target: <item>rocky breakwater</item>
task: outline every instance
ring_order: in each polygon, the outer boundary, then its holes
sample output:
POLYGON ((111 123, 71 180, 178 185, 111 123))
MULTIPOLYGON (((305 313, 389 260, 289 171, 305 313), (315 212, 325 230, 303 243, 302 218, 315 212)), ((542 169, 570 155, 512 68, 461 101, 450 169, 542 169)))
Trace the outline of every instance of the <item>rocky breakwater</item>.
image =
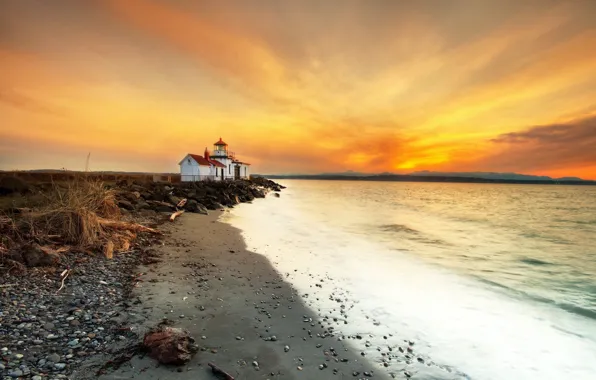
POLYGON ((264 198, 268 192, 272 191, 277 194, 285 187, 262 177, 258 177, 248 180, 220 181, 204 181, 172 184, 154 183, 145 184, 121 182, 116 185, 117 193, 117 203, 120 208, 129 212, 150 215, 163 212, 173 212, 180 209, 190 212, 207 214, 209 210, 218 210, 224 207, 234 207, 237 203, 250 202, 256 198, 264 198), (184 199, 183 205, 179 206, 184 199))

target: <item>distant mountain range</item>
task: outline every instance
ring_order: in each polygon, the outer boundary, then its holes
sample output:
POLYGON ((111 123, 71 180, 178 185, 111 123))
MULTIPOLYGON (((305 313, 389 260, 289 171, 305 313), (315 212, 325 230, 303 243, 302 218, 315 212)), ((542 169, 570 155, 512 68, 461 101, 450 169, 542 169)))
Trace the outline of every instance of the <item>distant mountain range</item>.
POLYGON ((554 178, 546 176, 541 176, 512 173, 480 172, 444 172, 422 171, 413 172, 408 174, 397 174, 388 172, 378 173, 366 173, 350 171, 345 172, 325 173, 309 175, 303 174, 269 175, 262 175, 268 178, 275 179, 314 179, 337 180, 361 180, 384 181, 406 181, 429 182, 458 182, 481 183, 508 183, 531 184, 567 184, 596 185, 596 181, 586 180, 576 177, 570 177, 554 178))
POLYGON ((409 173, 409 175, 418 176, 431 176, 454 177, 480 178, 502 180, 528 180, 551 181, 584 181, 583 179, 576 177, 570 177, 554 178, 547 176, 540 176, 512 173, 484 172, 443 172, 421 171, 409 173))

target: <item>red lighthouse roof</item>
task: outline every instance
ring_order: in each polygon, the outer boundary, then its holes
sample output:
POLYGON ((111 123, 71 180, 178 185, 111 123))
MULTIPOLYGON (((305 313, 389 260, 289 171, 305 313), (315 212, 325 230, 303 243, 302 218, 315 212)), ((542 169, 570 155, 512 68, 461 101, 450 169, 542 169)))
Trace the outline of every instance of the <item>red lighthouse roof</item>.
POLYGON ((219 146, 227 146, 228 144, 223 141, 221 137, 220 137, 219 141, 214 144, 214 145, 219 146))

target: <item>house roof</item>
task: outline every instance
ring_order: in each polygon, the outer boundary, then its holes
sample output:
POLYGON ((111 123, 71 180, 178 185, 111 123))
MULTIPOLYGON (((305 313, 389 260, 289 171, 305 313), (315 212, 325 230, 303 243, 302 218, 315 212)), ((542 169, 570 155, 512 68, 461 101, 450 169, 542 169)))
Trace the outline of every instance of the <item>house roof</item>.
POLYGON ((218 167, 225 168, 226 166, 220 162, 219 161, 210 159, 209 162, 215 166, 218 167))
POLYGON ((229 145, 223 141, 221 137, 220 137, 219 141, 213 144, 217 146, 219 145, 226 146, 229 145))
POLYGON ((203 156, 195 154, 188 154, 188 156, 189 156, 196 161, 199 165, 206 166, 210 166, 210 164, 209 160, 205 159, 203 156))

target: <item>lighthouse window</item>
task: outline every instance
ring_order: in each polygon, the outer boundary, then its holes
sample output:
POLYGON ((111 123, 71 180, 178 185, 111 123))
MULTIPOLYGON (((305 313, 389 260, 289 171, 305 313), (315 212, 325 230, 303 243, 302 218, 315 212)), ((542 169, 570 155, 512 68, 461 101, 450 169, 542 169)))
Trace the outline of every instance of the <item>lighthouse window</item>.
POLYGON ((231 174, 231 165, 228 166, 229 170, 229 174, 231 174))

